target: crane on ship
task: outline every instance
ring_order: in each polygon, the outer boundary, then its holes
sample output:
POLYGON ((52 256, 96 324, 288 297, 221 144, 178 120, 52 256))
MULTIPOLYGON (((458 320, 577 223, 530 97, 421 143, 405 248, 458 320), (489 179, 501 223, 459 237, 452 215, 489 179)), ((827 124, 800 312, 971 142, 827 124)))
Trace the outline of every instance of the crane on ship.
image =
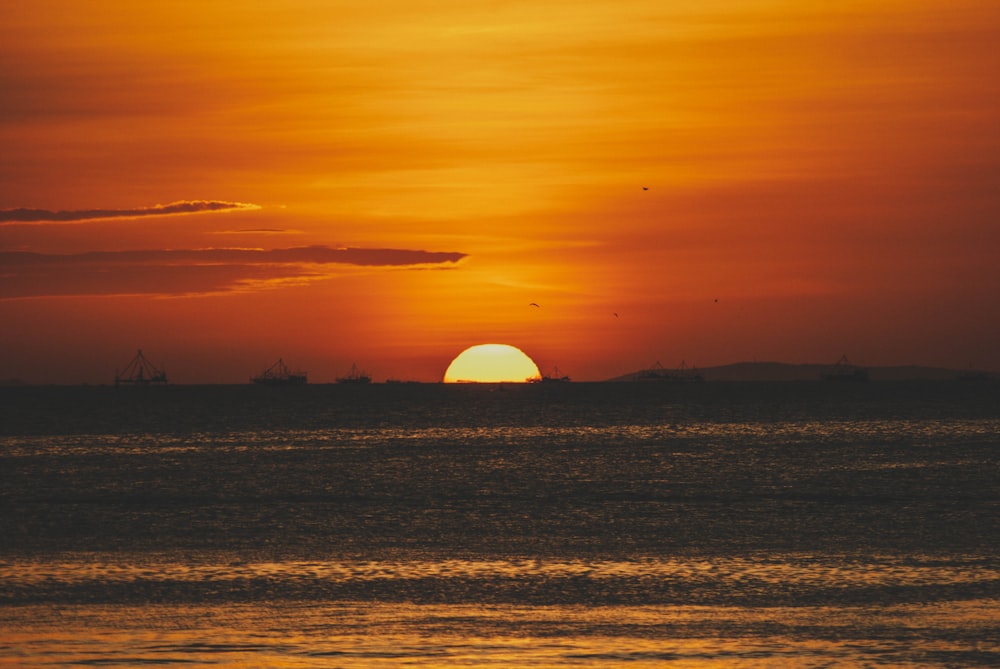
POLYGON ((136 355, 125 367, 122 371, 115 370, 115 386, 123 384, 143 386, 153 384, 167 385, 167 377, 164 371, 158 368, 146 359, 140 348, 136 355))
POLYGON ((279 358, 277 362, 256 376, 251 377, 251 382, 256 384, 276 386, 299 385, 307 383, 307 373, 304 371, 293 371, 279 358))

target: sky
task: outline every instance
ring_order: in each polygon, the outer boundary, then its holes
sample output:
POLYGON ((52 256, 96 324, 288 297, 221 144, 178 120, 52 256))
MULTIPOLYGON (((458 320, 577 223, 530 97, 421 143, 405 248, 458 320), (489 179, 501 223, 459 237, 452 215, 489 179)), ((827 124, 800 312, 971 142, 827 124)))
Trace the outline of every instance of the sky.
POLYGON ((242 383, 280 358, 318 382, 331 381, 355 364, 375 379, 439 381, 453 358, 472 344, 501 343, 521 348, 546 372, 599 381, 660 363, 704 367, 751 360, 802 363, 912 364, 1000 371, 1000 6, 988 0, 699 0, 390 1, 284 0, 196 1, 34 0, 0 6, 0 378, 42 383, 109 383, 140 348, 177 383, 242 383))

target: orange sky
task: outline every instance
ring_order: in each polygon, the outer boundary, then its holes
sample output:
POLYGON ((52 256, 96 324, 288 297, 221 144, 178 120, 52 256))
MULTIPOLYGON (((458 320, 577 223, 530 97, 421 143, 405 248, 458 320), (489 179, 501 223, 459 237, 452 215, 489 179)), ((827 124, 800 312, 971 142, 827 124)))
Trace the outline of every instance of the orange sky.
POLYGON ((177 382, 241 382, 281 357, 320 383, 346 373, 354 361, 376 379, 439 380, 453 357, 472 344, 499 342, 521 347, 548 373, 555 367, 578 380, 600 380, 654 364, 708 366, 746 360, 831 363, 844 354, 865 365, 920 364, 1000 370, 1000 10, 983 0, 848 0, 827 8, 806 1, 706 0, 701 2, 549 0, 522 2, 267 0, 233 2, 34 0, 0 10, 0 379, 103 384, 141 348, 177 382))

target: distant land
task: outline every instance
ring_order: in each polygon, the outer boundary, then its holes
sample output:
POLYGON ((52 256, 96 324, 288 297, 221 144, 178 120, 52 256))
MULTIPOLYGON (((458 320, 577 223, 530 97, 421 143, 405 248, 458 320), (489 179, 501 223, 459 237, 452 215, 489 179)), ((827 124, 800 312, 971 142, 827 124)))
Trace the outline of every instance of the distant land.
MULTIPOLYGON (((689 375, 698 374, 706 381, 759 382, 808 381, 816 381, 831 370, 832 364, 794 364, 774 362, 742 362, 727 365, 701 368, 686 368, 682 370, 665 369, 666 374, 676 371, 689 375)), ((997 380, 998 374, 973 370, 958 370, 934 367, 910 365, 904 366, 864 367, 868 372, 870 381, 899 381, 920 380, 949 381, 964 378, 975 378, 983 380, 997 380)), ((613 381, 636 381, 644 371, 643 369, 608 380, 613 381)))
MULTIPOLYGON (((789 382, 818 381, 833 368, 830 364, 794 364, 775 362, 741 362, 727 365, 708 367, 686 367, 681 370, 666 368, 657 371, 669 374, 696 375, 708 382, 789 382)), ((1000 373, 970 369, 960 370, 928 366, 907 365, 903 366, 881 366, 863 367, 868 373, 869 381, 953 381, 957 380, 1000 381, 1000 373)), ((646 370, 636 370, 604 381, 611 382, 622 382, 637 381, 646 370)), ((23 387, 36 385, 22 378, 0 379, 0 387, 23 387)), ((37 384, 42 385, 80 385, 76 384, 37 384)), ((213 385, 180 383, 175 385, 213 385)), ((314 385, 327 385, 322 383, 314 385)))

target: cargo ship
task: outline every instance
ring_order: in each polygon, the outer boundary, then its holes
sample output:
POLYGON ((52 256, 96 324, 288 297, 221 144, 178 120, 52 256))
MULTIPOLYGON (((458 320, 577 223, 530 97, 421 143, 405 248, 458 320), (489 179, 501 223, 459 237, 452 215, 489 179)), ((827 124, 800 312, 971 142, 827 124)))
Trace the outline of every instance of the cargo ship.
POLYGON ((158 385, 167 385, 167 377, 165 372, 148 361, 140 348, 136 355, 121 372, 116 370, 115 377, 115 387, 124 384, 128 385, 145 386, 153 384, 158 385))
POLYGON ((307 383, 307 373, 303 371, 291 371, 280 357, 279 360, 258 375, 251 377, 251 382, 255 384, 274 386, 279 386, 302 385, 307 383))
POLYGON ((867 369, 854 365, 850 363, 845 353, 828 371, 822 374, 821 378, 825 381, 844 382, 867 382, 869 379, 869 374, 867 369))
POLYGON ((351 370, 347 375, 336 378, 336 382, 340 384, 367 384, 371 382, 371 377, 357 368, 356 364, 352 364, 351 370))
POLYGON ((669 370, 663 367, 658 360, 652 367, 643 370, 638 373, 635 378, 637 381, 650 382, 648 381, 661 382, 700 382, 705 381, 703 377, 696 369, 688 367, 683 360, 676 369, 669 370))

